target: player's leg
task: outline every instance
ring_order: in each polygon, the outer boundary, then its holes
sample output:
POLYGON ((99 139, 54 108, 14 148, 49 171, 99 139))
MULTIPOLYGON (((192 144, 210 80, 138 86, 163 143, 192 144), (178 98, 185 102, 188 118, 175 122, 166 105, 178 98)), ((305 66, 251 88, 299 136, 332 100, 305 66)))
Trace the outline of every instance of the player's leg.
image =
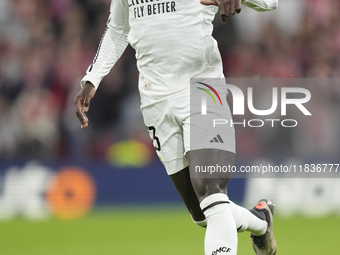
POLYGON ((194 190, 192 186, 191 180, 190 178, 189 167, 187 167, 182 170, 174 174, 170 175, 170 177, 173 183, 182 199, 186 206, 194 222, 198 225, 204 227, 206 227, 206 223, 204 214, 202 212, 198 199, 194 190))
POLYGON ((227 195, 227 185, 231 176, 229 172, 218 176, 213 176, 206 172, 198 175, 195 173, 196 165, 205 168, 223 162, 223 166, 234 165, 235 154, 221 150, 209 149, 202 149, 188 152, 190 174, 193 187, 200 203, 200 206, 207 220, 207 228, 205 238, 205 255, 216 254, 221 252, 225 252, 229 254, 237 254, 237 232, 235 222, 233 217, 229 199, 227 195))
MULTIPOLYGON (((220 249, 213 250, 217 240, 222 244, 227 242, 233 246, 237 246, 236 227, 241 231, 247 230, 255 233, 259 238, 254 235, 256 241, 265 239, 270 240, 263 235, 269 231, 270 227, 267 216, 266 219, 259 214, 254 214, 254 208, 251 212, 230 202, 226 192, 226 187, 230 178, 230 173, 224 173, 212 176, 207 169, 210 166, 226 166, 228 170, 234 165, 235 153, 235 133, 233 125, 214 125, 216 119, 229 120, 233 119, 226 99, 226 91, 219 87, 214 87, 222 104, 216 106, 212 100, 205 102, 206 109, 210 110, 203 114, 202 111, 202 100, 206 95, 201 90, 196 87, 197 81, 191 90, 190 99, 190 118, 183 119, 184 140, 185 150, 189 158, 190 175, 192 180, 192 185, 200 203, 200 206, 207 219, 206 250, 206 254, 213 254, 220 249), (195 171, 200 169, 203 171, 197 174, 195 171), (234 228, 231 227, 233 224, 230 219, 234 220, 234 228), (208 172, 204 176, 204 171, 208 172)), ((204 80, 210 84, 219 84, 214 80, 204 80)), ((236 253, 236 247, 231 253, 236 253)), ((263 254, 273 254, 271 253, 260 253, 263 254)), ((201 80, 198 84, 202 84, 201 80)))
POLYGON ((180 109, 186 111, 183 115, 187 116, 189 113, 187 100, 183 101, 187 104, 183 106, 174 101, 175 94, 170 96, 159 99, 155 99, 141 96, 142 102, 141 110, 143 114, 144 122, 148 129, 157 153, 165 168, 167 173, 170 177, 189 211, 195 223, 203 227, 206 225, 204 216, 200 208, 198 200, 191 183, 188 165, 189 165, 187 157, 185 155, 185 149, 183 143, 183 129, 174 114, 170 102, 174 102, 174 105, 180 106, 180 109))
MULTIPOLYGON (((192 177, 192 185, 197 195, 202 210, 207 218, 206 249, 206 253, 208 254, 215 249, 216 241, 223 233, 230 238, 226 240, 229 245, 233 245, 233 237, 232 224, 227 220, 226 215, 229 219, 232 217, 239 231, 241 232, 246 230, 252 232, 253 247, 257 255, 272 255, 276 254, 276 243, 273 234, 273 214, 274 206, 269 200, 260 200, 258 204, 250 211, 233 203, 228 199, 226 187, 231 176, 231 173, 213 173, 212 175, 208 172, 201 174, 197 174, 195 166, 233 166, 235 155, 230 152, 214 149, 203 149, 194 151, 188 153, 190 160, 190 173, 192 177), (226 205, 223 210, 224 217, 221 216, 222 210, 221 205, 229 202, 230 214, 226 205), (213 215, 213 219, 210 221, 210 216, 213 215), (221 227, 226 228, 224 231, 221 227)), ((233 250, 231 247, 231 255, 233 250)))
MULTIPOLYGON (((172 181, 182 199, 191 215, 192 218, 196 224, 202 227, 206 227, 206 220, 204 215, 200 207, 200 203, 192 186, 189 170, 189 166, 177 173, 170 175, 172 181)), ((231 209, 235 222, 238 232, 242 232, 247 231, 251 232, 258 236, 265 234, 267 227, 266 222, 254 215, 251 211, 247 209, 237 205, 230 200, 231 209)))
MULTIPOLYGON (((236 225, 237 231, 239 232, 248 231, 253 233, 251 235, 253 243, 253 247, 257 254, 275 254, 276 250, 276 243, 273 234, 273 212, 274 206, 270 201, 264 200, 260 200, 258 204, 251 210, 248 210, 236 204, 229 200, 231 209, 236 225)), ((184 202, 194 221, 199 226, 206 228, 207 222, 204 215, 201 210, 199 201, 193 189, 191 181, 188 167, 187 167, 181 171, 170 176, 176 188, 184 202)))
POLYGON ((211 174, 209 172, 202 175, 197 175, 195 166, 233 166, 235 154, 226 151, 214 149, 203 149, 189 152, 190 164, 190 170, 192 178, 192 184, 200 202, 201 208, 207 219, 207 229, 205 247, 207 255, 225 247, 232 254, 236 254, 237 241, 235 243, 235 233, 231 217, 240 231, 245 230, 252 232, 253 248, 257 254, 270 255, 276 254, 276 243, 272 232, 273 218, 273 205, 270 201, 262 200, 250 211, 235 204, 228 199, 226 187, 230 178, 230 173, 222 174, 216 173, 216 177, 212 176, 206 176, 211 174), (221 245, 220 249, 215 247, 221 245))
POLYGON ((231 201, 230 200, 232 211, 237 228, 237 231, 240 232, 248 231, 253 233, 258 236, 264 235, 266 233, 267 227, 267 222, 256 216, 249 210, 243 207, 239 206, 231 201))
MULTIPOLYGON (((189 167, 187 167, 181 171, 170 176, 171 179, 178 192, 186 206, 192 218, 196 224, 202 227, 206 227, 206 222, 205 217, 201 210, 199 201, 193 188, 192 185, 189 172, 189 167)), ((265 235, 267 228, 267 223, 261 218, 258 217, 249 210, 236 204, 229 199, 230 203, 232 212, 235 222, 236 226, 238 232, 242 232, 246 231, 251 232, 258 236, 265 235)))

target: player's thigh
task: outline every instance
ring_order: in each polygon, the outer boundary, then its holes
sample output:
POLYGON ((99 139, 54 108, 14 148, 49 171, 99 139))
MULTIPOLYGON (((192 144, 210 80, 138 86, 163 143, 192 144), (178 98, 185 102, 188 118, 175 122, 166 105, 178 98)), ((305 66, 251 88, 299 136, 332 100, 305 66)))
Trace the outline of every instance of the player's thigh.
POLYGON ((199 150, 193 150, 188 152, 189 164, 189 168, 191 179, 192 185, 198 198, 200 202, 206 197, 212 194, 219 193, 223 193, 227 194, 227 185, 232 175, 232 171, 231 170, 234 165, 235 159, 235 153, 223 150, 217 149, 201 149, 199 150))
POLYGON ((208 149, 215 149, 229 151, 235 153, 236 151, 235 131, 232 119, 232 115, 226 98, 227 94, 225 90, 220 89, 219 93, 221 100, 221 104, 215 105, 212 99, 206 100, 207 105, 205 114, 202 111, 201 100, 196 99, 197 95, 191 100, 189 108, 190 108, 190 113, 188 118, 183 120, 183 130, 185 149, 186 152, 193 150, 208 149))
MULTIPOLYGON (((191 100, 190 109, 190 118, 184 120, 183 125, 185 145, 186 152, 188 152, 190 173, 193 186, 197 195, 200 200, 209 195, 216 193, 226 193, 226 187, 231 176, 231 168, 234 164, 235 156, 235 131, 232 122, 232 117, 229 106, 226 99, 226 90, 221 89, 217 91, 221 100, 221 104, 216 104, 211 100, 206 100, 207 105, 205 114, 201 112, 201 100, 195 100, 196 96, 199 99, 203 95, 197 95, 191 100), (222 125, 215 125, 217 120, 221 120, 217 123, 225 123, 222 125)), ((200 93, 198 89, 192 93, 200 93)))

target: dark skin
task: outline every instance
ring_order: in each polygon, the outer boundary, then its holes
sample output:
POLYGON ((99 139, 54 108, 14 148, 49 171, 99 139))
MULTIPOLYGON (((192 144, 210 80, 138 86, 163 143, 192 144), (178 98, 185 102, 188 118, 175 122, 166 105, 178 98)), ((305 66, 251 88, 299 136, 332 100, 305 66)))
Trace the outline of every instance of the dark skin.
POLYGON ((86 83, 76 97, 73 102, 76 108, 76 115, 80 122, 82 130, 83 129, 87 127, 88 127, 88 123, 89 121, 85 113, 88 112, 90 106, 90 102, 91 100, 94 96, 96 91, 94 86, 89 82, 86 82, 86 83))
POLYGON ((221 21, 224 25, 226 22, 227 17, 231 16, 229 15, 234 15, 241 12, 241 0, 201 0, 200 3, 207 6, 212 5, 218 6, 219 8, 221 20, 221 21))
POLYGON ((216 193, 222 193, 227 194, 226 188, 231 176, 227 174, 226 176, 215 178, 193 178, 190 172, 194 172, 194 166, 197 165, 203 166, 204 165, 222 165, 227 166, 229 165, 234 166, 235 154, 230 152, 214 149, 202 149, 193 151, 187 153, 187 157, 189 158, 190 166, 170 176, 173 183, 181 197, 192 217, 196 221, 201 221, 205 219, 205 217, 200 208, 200 202, 209 195, 216 193))

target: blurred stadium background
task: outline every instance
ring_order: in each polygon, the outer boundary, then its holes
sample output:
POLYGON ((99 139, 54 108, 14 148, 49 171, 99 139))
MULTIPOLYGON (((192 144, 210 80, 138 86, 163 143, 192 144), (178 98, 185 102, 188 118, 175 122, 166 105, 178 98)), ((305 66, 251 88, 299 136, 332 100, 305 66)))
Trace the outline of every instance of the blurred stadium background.
MULTIPOLYGON (((0 254, 9 255, 26 254, 203 254, 204 231, 193 224, 154 151, 139 110, 140 101, 137 86, 138 73, 135 64, 134 51, 129 47, 113 70, 103 81, 92 102, 89 114, 90 126, 85 130, 80 129, 72 102, 79 89, 79 82, 95 55, 109 12, 110 0, 0 0, 0 254)), ((340 2, 336 0, 280 0, 279 10, 269 13, 257 13, 244 7, 241 15, 230 18, 224 26, 216 17, 214 34, 219 43, 224 63, 225 74, 229 77, 322 78, 340 78, 340 2)), ((230 199, 251 208, 259 198, 268 197, 277 203, 276 230, 280 254, 337 254, 340 207, 340 178, 284 179, 235 179, 229 184, 230 199)), ((237 164, 255 164, 260 159, 277 165, 285 162, 324 163, 340 163, 340 85, 311 87, 313 100, 309 106, 314 115, 293 129, 285 129, 281 127, 256 129, 237 128, 237 164)), ((240 235, 239 254, 253 254, 248 235, 240 235)))

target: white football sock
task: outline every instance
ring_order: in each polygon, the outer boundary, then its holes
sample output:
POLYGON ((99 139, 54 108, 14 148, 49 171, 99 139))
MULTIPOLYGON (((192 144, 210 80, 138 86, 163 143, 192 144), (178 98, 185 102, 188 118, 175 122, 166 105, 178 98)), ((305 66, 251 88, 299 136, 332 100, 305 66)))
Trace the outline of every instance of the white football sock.
POLYGON ((230 208, 229 199, 227 195, 220 193, 219 193, 208 196, 199 204, 207 220, 207 227, 205 237, 205 255, 214 255, 226 253, 229 255, 237 255, 237 232, 235 222, 230 208))
POLYGON ((265 234, 267 230, 268 224, 266 221, 260 219, 248 210, 242 207, 241 207, 230 201, 230 205, 231 209, 235 222, 238 232, 249 231, 253 233, 258 236, 264 235, 265 234))

